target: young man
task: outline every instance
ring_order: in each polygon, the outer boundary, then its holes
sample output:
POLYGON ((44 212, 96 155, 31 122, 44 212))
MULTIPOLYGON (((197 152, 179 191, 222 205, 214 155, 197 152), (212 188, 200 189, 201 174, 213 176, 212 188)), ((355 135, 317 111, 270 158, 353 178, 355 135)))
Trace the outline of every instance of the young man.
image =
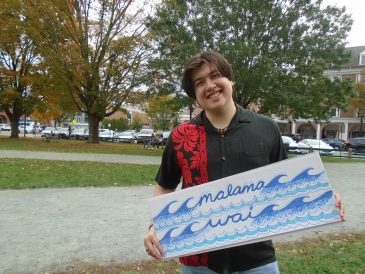
MULTIPOLYGON (((156 178, 157 185, 154 192, 154 196, 162 195, 174 191, 179 183, 181 175, 183 179, 182 188, 192 187, 283 160, 287 158, 280 131, 276 123, 269 118, 244 109, 233 102, 233 72, 230 65, 224 57, 215 51, 206 51, 189 59, 185 66, 183 77, 183 88, 188 96, 196 100, 204 110, 190 121, 182 124, 176 128, 169 137, 164 152, 160 168, 156 178)), ((275 251, 271 240, 255 243, 180 258, 184 274, 242 273, 247 274, 277 274, 279 271, 275 256, 275 251)), ((144 239, 145 248, 149 255, 159 260, 163 255, 163 251, 156 237, 152 222, 144 239)), ((341 215, 343 219, 344 207, 336 193, 336 203, 340 208, 341 215)))

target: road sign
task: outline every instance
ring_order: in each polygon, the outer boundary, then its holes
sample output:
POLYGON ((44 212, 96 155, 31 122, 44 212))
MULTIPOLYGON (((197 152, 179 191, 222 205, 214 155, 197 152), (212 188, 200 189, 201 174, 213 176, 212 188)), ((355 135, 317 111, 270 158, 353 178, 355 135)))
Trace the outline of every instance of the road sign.
POLYGON ((71 123, 76 124, 77 121, 75 119, 71 121, 73 122, 71 123))

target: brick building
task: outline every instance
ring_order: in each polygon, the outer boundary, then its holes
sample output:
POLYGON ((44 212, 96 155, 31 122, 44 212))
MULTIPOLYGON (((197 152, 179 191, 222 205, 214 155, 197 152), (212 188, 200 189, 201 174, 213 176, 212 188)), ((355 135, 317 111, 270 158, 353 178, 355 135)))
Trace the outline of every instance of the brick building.
MULTIPOLYGON (((360 136, 364 132, 365 127, 363 126, 361 131, 362 121, 362 117, 364 114, 362 109, 352 109, 346 112, 340 109, 334 107, 332 110, 332 116, 329 122, 322 122, 318 124, 310 119, 299 119, 294 122, 289 123, 280 119, 278 116, 273 119, 278 123, 282 133, 287 134, 285 133, 301 134, 306 137, 310 137, 318 139, 327 138, 331 138, 345 140, 349 138, 360 136)), ((332 79, 337 78, 342 79, 349 78, 356 83, 361 80, 361 71, 365 69, 365 46, 358 47, 349 47, 348 50, 352 52, 350 61, 346 64, 344 64, 340 70, 328 70, 324 71, 324 75, 332 79)))

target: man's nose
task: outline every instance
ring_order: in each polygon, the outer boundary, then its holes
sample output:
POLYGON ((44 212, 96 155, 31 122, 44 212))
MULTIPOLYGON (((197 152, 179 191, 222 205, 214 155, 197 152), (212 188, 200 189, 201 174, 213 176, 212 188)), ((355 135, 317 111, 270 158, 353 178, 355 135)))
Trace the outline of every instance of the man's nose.
POLYGON ((214 88, 215 86, 214 80, 210 78, 208 78, 206 82, 206 90, 210 90, 214 88))

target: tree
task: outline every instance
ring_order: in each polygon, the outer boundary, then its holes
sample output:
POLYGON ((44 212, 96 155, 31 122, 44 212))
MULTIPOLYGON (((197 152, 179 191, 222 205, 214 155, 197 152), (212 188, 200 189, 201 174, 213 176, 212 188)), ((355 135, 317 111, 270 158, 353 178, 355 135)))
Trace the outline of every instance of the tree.
POLYGON ((179 113, 181 106, 178 102, 173 96, 162 96, 154 95, 149 101, 148 105, 145 108, 145 112, 149 118, 153 123, 155 129, 167 130, 174 121, 177 121, 179 113))
POLYGON ((153 18, 149 19, 148 26, 154 31, 156 44, 155 49, 161 60, 149 62, 157 70, 155 82, 161 82, 166 88, 169 84, 179 88, 176 92, 182 92, 176 79, 180 79, 184 61, 191 56, 204 50, 215 50, 223 54, 231 64, 235 74, 235 86, 234 101, 247 109, 253 104, 258 106, 258 112, 267 115, 275 114, 290 119, 305 118, 328 119, 331 107, 336 106, 342 109, 346 109, 350 100, 354 95, 351 81, 331 81, 323 76, 323 70, 329 68, 338 68, 349 60, 350 54, 345 48, 345 39, 352 25, 351 17, 345 14, 345 8, 329 7, 321 9, 321 0, 314 1, 306 0, 281 0, 267 1, 245 0, 185 0, 164 0, 153 18))
POLYGON ((141 130, 143 128, 144 124, 142 121, 143 120, 139 117, 134 117, 136 118, 133 118, 132 122, 130 126, 131 126, 131 129, 133 129, 137 131, 137 132, 141 130))
POLYGON ((355 96, 351 102, 351 106, 354 108, 365 108, 365 70, 362 70, 361 72, 362 80, 359 82, 355 84, 356 98, 355 96))
POLYGON ((0 30, 1 34, 0 45, 0 110, 4 110, 11 123, 11 133, 10 138, 19 138, 18 127, 19 120, 22 115, 29 116, 37 107, 40 103, 38 91, 32 88, 39 79, 40 76, 37 71, 37 67, 41 61, 37 47, 27 34, 24 27, 24 19, 19 14, 20 7, 18 1, 11 1, 5 0, 0 3, 0 30))
POLYGON ((120 109, 123 102, 127 101, 129 94, 142 83, 146 72, 143 67, 147 53, 147 43, 149 36, 147 29, 144 25, 145 9, 150 7, 146 1, 116 0, 77 0, 73 1, 61 0, 48 0, 42 1, 30 0, 26 2, 27 8, 23 11, 34 34, 33 38, 42 48, 42 53, 49 68, 48 72, 53 78, 63 82, 65 88, 81 113, 87 113, 89 120, 89 143, 99 143, 98 130, 99 123, 103 118, 108 117, 120 109))
POLYGON ((106 118, 102 120, 102 124, 105 128, 109 128, 112 130, 123 131, 124 131, 130 128, 129 127, 128 121, 126 118, 112 119, 110 119, 106 118), (110 127, 109 126, 110 123, 110 127))

